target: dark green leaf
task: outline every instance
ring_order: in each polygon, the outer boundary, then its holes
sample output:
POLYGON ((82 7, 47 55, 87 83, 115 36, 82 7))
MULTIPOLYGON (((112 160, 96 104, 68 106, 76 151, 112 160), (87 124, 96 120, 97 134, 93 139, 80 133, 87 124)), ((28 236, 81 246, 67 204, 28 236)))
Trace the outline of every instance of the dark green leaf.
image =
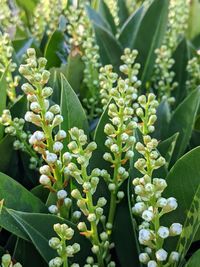
MULTIPOLYGON (((64 76, 64 75, 61 74, 61 104, 60 102, 61 109, 61 113, 64 119, 61 128, 67 132, 67 131, 73 127, 77 127, 81 129, 84 129, 87 135, 88 129, 88 124, 86 115, 79 100, 77 96, 64 76)), ((67 141, 69 140, 65 140, 64 148, 65 147, 67 146, 67 141)))
POLYGON ((0 144, 0 151, 1 155, 5 155, 4 156, 0 158, 0 171, 2 172, 6 172, 10 166, 12 154, 13 154, 13 146, 14 138, 8 135, 1 139, 0 144))
POLYGON ((197 89, 190 93, 190 95, 177 107, 172 116, 170 121, 169 130, 169 134, 171 135, 178 132, 179 136, 176 144, 175 151, 172 158, 172 162, 174 162, 184 153, 187 146, 191 137, 193 127, 194 127, 196 115, 199 107, 200 95, 200 88, 197 88, 197 89))
POLYGON ((126 1, 124 0, 118 0, 118 15, 120 20, 120 24, 118 25, 122 26, 127 19, 129 15, 129 13, 126 5, 126 1))
POLYGON ((19 64, 23 61, 23 55, 26 54, 27 49, 31 47, 33 43, 33 38, 24 38, 26 39, 21 39, 15 40, 14 39, 13 44, 15 51, 15 55, 19 64))
POLYGON ((138 31, 133 47, 129 47, 132 48, 137 49, 139 53, 137 58, 137 62, 141 63, 141 80, 144 86, 148 82, 151 76, 153 70, 154 64, 156 57, 155 50, 161 46, 167 25, 168 11, 169 0, 154 0, 146 12, 143 18, 138 31))
POLYGON ((200 259, 200 249, 198 249, 191 257, 187 263, 186 263, 185 267, 199 267, 200 259))
MULTIPOLYGON (((1 97, 0 106, 0 116, 1 116, 3 111, 6 107, 7 90, 7 80, 6 82, 7 68, 1 76, 0 79, 0 93, 1 97)), ((4 126, 0 124, 0 139, 2 139, 4 132, 4 126)))
POLYGON ((47 67, 48 68, 54 67, 58 67, 62 64, 60 63, 66 63, 67 57, 67 45, 66 45, 64 33, 62 31, 56 30, 50 37, 46 45, 44 55, 47 60, 48 60, 47 67))

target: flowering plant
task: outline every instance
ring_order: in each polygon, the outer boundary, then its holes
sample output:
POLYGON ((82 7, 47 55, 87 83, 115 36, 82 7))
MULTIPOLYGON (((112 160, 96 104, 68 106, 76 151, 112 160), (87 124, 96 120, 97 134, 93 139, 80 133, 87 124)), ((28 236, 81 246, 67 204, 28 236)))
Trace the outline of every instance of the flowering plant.
POLYGON ((1 3, 0 18, 0 88, 1 92, 0 107, 0 247, 1 267, 44 267, 143 267, 198 267, 200 263, 200 139, 199 105, 200 101, 200 59, 199 24, 194 14, 200 10, 199 1, 179 0, 163 0, 127 1, 98 0, 84 1, 50 0, 6 1, 1 3))

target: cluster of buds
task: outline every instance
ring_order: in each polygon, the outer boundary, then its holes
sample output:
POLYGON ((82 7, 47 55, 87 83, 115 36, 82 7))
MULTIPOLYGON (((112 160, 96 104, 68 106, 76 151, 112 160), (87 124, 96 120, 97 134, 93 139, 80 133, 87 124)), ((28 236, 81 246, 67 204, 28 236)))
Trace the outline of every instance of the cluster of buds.
POLYGON ((43 36, 45 29, 48 36, 49 35, 50 35, 58 28, 60 17, 64 12, 65 4, 64 6, 64 1, 60 0, 40 0, 37 5, 34 12, 32 27, 32 32, 35 37, 40 41, 43 36))
POLYGON ((126 79, 118 78, 117 74, 112 72, 112 68, 110 65, 101 70, 100 76, 102 89, 101 90, 102 102, 104 106, 110 99, 108 106, 108 114, 110 121, 110 123, 105 124, 104 131, 107 137, 104 145, 110 150, 103 155, 104 160, 108 161, 113 169, 113 174, 111 178, 107 177, 108 187, 111 193, 111 202, 108 223, 108 230, 111 230, 112 228, 116 205, 124 196, 124 192, 119 190, 121 185, 128 177, 130 175, 126 169, 126 163, 134 156, 133 147, 135 143, 135 129, 137 128, 137 124, 134 120, 135 112, 135 101, 137 98, 137 90, 141 83, 137 78, 139 68, 139 64, 134 63, 137 55, 137 51, 128 49, 125 49, 125 52, 121 59, 123 60, 124 64, 120 68, 121 72, 128 77, 126 79))
MULTIPOLYGON (((136 63, 135 62, 136 58, 138 54, 137 50, 132 50, 132 52, 129 48, 125 48, 123 56, 122 54, 121 59, 122 60, 124 64, 120 66, 120 70, 122 73, 126 78, 127 79, 123 80, 129 88, 130 93, 129 91, 130 96, 132 93, 132 99, 133 101, 137 99, 138 88, 141 86, 141 82, 137 77, 140 68, 140 64, 136 63)), ((113 66, 111 65, 105 65, 107 66, 101 68, 99 77, 101 90, 100 91, 101 97, 101 101, 104 109, 110 100, 110 99, 114 97, 113 92, 117 90, 117 87, 113 88, 118 79, 118 75, 114 72, 113 71, 113 66)))
POLYGON ((186 83, 187 89, 190 91, 196 89, 197 85, 198 87, 200 83, 200 51, 197 51, 197 55, 190 60, 188 62, 187 69, 188 75, 189 73, 189 78, 186 83))
POLYGON ((23 266, 19 263, 13 263, 11 258, 10 254, 4 254, 1 259, 1 267, 21 267, 23 266))
POLYGON ((16 69, 17 65, 12 61, 13 51, 14 51, 13 47, 11 43, 10 36, 6 33, 2 34, 0 30, 0 73, 4 73, 6 70, 6 79, 8 86, 7 93, 9 98, 12 102, 16 101, 16 87, 18 86, 20 77, 17 75, 13 77, 13 74, 16 69))
POLYGON ((17 117, 13 119, 12 118, 10 111, 6 109, 7 110, 3 110, 3 114, 0 118, 0 124, 4 125, 5 127, 5 133, 14 137, 15 137, 15 142, 14 140, 13 146, 15 150, 20 150, 26 153, 30 156, 30 163, 29 165, 30 169, 36 169, 39 163, 39 159, 37 155, 33 149, 31 147, 28 142, 28 134, 23 130, 25 122, 26 121, 22 118, 17 118, 17 117))
POLYGON ((74 199, 76 199, 78 208, 81 210, 82 214, 86 217, 91 229, 83 221, 79 222, 77 226, 82 235, 86 236, 90 240, 92 244, 92 252, 96 255, 99 266, 103 266, 102 264, 104 260, 107 255, 110 244, 109 242, 107 233, 105 231, 100 234, 98 232, 98 226, 99 222, 105 221, 104 211, 103 207, 105 206, 107 202, 105 198, 101 196, 94 204, 94 195, 96 191, 99 181, 99 176, 105 177, 109 176, 105 170, 93 169, 89 175, 88 168, 91 156, 93 152, 97 147, 95 142, 87 143, 87 137, 83 131, 75 127, 69 131, 71 137, 71 141, 68 145, 69 152, 68 153, 68 164, 66 168, 69 175, 75 178, 78 184, 80 184, 82 189, 77 189, 72 190, 71 194, 74 199))
MULTIPOLYGON (((74 245, 69 245, 66 243, 72 239, 74 235, 74 231, 72 228, 65 224, 59 224, 59 223, 54 225, 54 230, 58 236, 59 237, 52 237, 49 241, 49 246, 57 251, 58 255, 59 256, 49 261, 49 267, 53 267, 68 266, 68 262, 69 258, 75 257, 73 256, 80 251, 80 245, 77 243, 72 244, 74 245)), ((78 266, 80 265, 75 263, 70 266, 72 267, 80 267, 78 266)))
POLYGON ((105 0, 105 2, 107 5, 110 11, 111 15, 112 15, 116 26, 118 26, 120 22, 119 16, 118 12, 119 14, 119 10, 118 1, 112 0, 105 0))
POLYGON ((100 66, 99 60, 100 60, 99 52, 99 48, 96 42, 94 31, 85 9, 85 1, 80 1, 79 6, 70 5, 66 13, 67 18, 69 22, 67 29, 71 37, 69 41, 71 46, 72 50, 79 51, 83 62, 85 66, 84 69, 84 74, 83 81, 84 85, 88 88, 89 95, 83 99, 83 103, 88 113, 89 119, 92 119, 98 116, 101 112, 99 105, 99 95, 98 91, 99 85, 98 71, 100 66))
POLYGON ((50 76, 50 72, 44 69, 47 62, 45 58, 36 59, 36 54, 34 49, 31 48, 27 50, 27 57, 25 65, 21 65, 19 71, 29 82, 22 85, 22 89, 27 96, 27 98, 30 103, 30 110, 25 115, 25 120, 32 123, 41 128, 41 129, 34 132, 29 138, 29 142, 37 153, 41 154, 47 164, 40 168, 41 175, 40 180, 41 184, 45 186, 54 192, 56 192, 66 187, 67 183, 65 176, 64 160, 62 156, 63 143, 62 142, 66 137, 67 133, 63 130, 54 130, 63 123, 63 118, 60 114, 60 106, 56 104, 50 106, 49 98, 54 90, 50 87, 46 86, 50 76))
POLYGON ((182 225, 178 223, 173 223, 169 228, 164 226, 160 225, 160 218, 165 214, 175 210, 178 206, 177 201, 174 197, 165 198, 161 196, 167 185, 166 180, 161 178, 153 178, 153 172, 165 164, 165 160, 159 153, 157 149, 158 141, 154 138, 148 135, 154 131, 154 124, 156 120, 156 108, 158 104, 153 94, 149 94, 147 97, 143 95, 138 98, 138 102, 141 106, 137 108, 136 113, 142 122, 139 128, 141 132, 143 141, 137 142, 135 148, 143 156, 135 162, 134 166, 142 175, 142 177, 138 177, 133 180, 134 192, 136 197, 134 206, 133 206, 132 210, 135 215, 140 216, 143 221, 139 226, 139 243, 144 247, 144 251, 138 256, 141 263, 145 264, 149 267, 155 267, 162 266, 159 264, 169 263, 171 264, 179 261, 179 252, 173 251, 168 257, 168 252, 162 248, 166 238, 173 236, 180 235, 182 231, 182 225))
POLYGON ((166 45, 162 45, 158 50, 157 48, 155 52, 157 56, 155 63, 154 76, 152 80, 154 84, 154 88, 158 91, 158 95, 160 99, 166 99, 171 103, 173 104, 175 100, 171 95, 171 91, 173 91, 178 85, 178 83, 174 81, 175 72, 171 70, 175 62, 173 58, 172 57, 171 51, 166 45))

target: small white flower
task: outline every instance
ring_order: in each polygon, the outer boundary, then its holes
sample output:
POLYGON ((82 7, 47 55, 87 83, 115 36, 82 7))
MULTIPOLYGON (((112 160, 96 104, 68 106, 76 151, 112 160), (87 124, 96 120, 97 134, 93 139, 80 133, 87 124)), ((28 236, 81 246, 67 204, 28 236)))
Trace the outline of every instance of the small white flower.
POLYGON ((59 190, 57 193, 57 197, 59 200, 63 199, 67 197, 67 192, 64 190, 59 190))
POLYGON ((38 113, 40 110, 40 106, 38 102, 32 102, 30 105, 30 109, 35 112, 38 113))
POLYGON ((146 253, 140 253, 139 256, 139 261, 142 263, 146 264, 150 259, 148 254, 146 253))
POLYGON ((149 241, 151 240, 151 234, 150 230, 145 229, 141 229, 139 232, 139 240, 140 244, 144 244, 144 245, 149 241))
POLYGON ((55 163, 57 159, 57 155, 53 153, 51 153, 47 151, 46 154, 46 160, 48 164, 54 164, 55 163))
POLYGON ((59 257, 57 257, 55 258, 50 261, 49 262, 49 267, 60 267, 63 263, 62 259, 59 257))
POLYGON ((180 235, 182 231, 183 228, 181 224, 179 223, 173 223, 170 228, 170 235, 176 236, 174 235, 180 235))
POLYGON ((147 267, 157 267, 158 266, 156 262, 153 260, 152 260, 148 262, 147 267))
POLYGON ((53 121, 52 126, 55 127, 59 125, 63 122, 63 116, 59 115, 56 115, 53 121))
POLYGON ((33 134, 36 140, 39 141, 43 141, 45 139, 45 135, 44 132, 40 131, 35 131, 37 132, 33 132, 35 133, 33 134))
POLYGON ((53 146, 53 150, 55 153, 59 153, 63 148, 63 144, 60 142, 58 141, 54 143, 53 146))
POLYGON ((134 190, 135 192, 135 194, 140 195, 142 192, 143 194, 144 189, 142 185, 136 185, 134 190))
POLYGON ((128 134, 124 133, 121 135, 121 139, 123 142, 128 140, 129 136, 128 134))
POLYGON ((158 261, 166 261, 168 254, 164 249, 159 249, 156 253, 156 257, 158 261))
POLYGON ((48 209, 49 211, 49 212, 53 214, 57 214, 58 213, 58 209, 56 205, 51 205, 51 207, 50 205, 48 209))
POLYGON ((169 259, 170 262, 178 262, 180 257, 180 254, 178 252, 174 251, 172 252, 171 253, 169 259))
POLYGON ((162 208, 166 206, 167 204, 167 199, 166 198, 162 198, 162 197, 158 199, 157 202, 157 206, 162 208))
POLYGON ((47 175, 43 174, 40 176, 39 182, 43 185, 45 186, 50 184, 51 181, 47 175))
POLYGON ((71 161, 72 157, 71 153, 67 152, 63 154, 63 160, 68 163, 69 162, 71 161))
POLYGON ((113 144, 110 148, 111 152, 116 153, 118 153, 119 149, 118 145, 117 144, 113 144))
POLYGON ((158 235, 162 238, 164 239, 168 237, 169 235, 169 229, 167 227, 161 226, 160 226, 158 230, 158 235))
POLYGON ((171 197, 167 199, 167 205, 173 210, 175 210, 177 207, 178 206, 177 201, 175 198, 171 197))
POLYGON ((146 221, 148 222, 152 221, 154 217, 154 213, 153 212, 149 210, 145 210, 142 214, 142 218, 146 221))

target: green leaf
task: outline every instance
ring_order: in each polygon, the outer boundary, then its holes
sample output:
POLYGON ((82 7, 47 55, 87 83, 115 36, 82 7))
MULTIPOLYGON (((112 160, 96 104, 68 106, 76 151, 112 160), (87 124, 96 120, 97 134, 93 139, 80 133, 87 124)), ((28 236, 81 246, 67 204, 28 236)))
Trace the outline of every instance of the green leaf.
POLYGON ((39 0, 25 0, 27 1, 21 0, 16 0, 17 5, 22 8, 31 13, 33 13, 34 9, 35 8, 38 1, 39 0))
POLYGON ((14 137, 12 137, 9 135, 8 135, 1 139, 0 144, 0 151, 1 155, 5 155, 4 156, 0 158, 0 171, 2 172, 6 172, 10 166, 11 159, 13 152, 13 145, 14 137))
POLYGON ((111 14, 109 9, 104 0, 101 0, 99 6, 99 12, 104 19, 107 22, 108 26, 108 30, 109 28, 112 32, 114 36, 116 33, 116 26, 112 15, 111 14))
POLYGON ((176 87, 176 89, 172 91, 172 95, 174 96, 176 101, 176 105, 180 103, 183 100, 187 93, 186 90, 186 83, 188 75, 187 70, 187 66, 189 58, 189 53, 187 43, 185 39, 183 39, 178 46, 175 52, 174 53, 173 57, 175 61, 175 63, 173 66, 173 70, 175 73, 174 81, 178 82, 178 87, 176 87))
MULTIPOLYGON (((0 106, 0 116, 1 116, 3 111, 6 107, 7 91, 7 83, 6 79, 7 71, 7 67, 6 69, 0 78, 0 93, 1 97, 0 106)), ((0 124, 0 138, 1 140, 4 134, 4 126, 0 124)))
POLYGON ((119 0, 117 1, 118 3, 118 15, 120 20, 120 24, 118 25, 122 26, 127 19, 129 15, 129 13, 126 5, 126 1, 124 0, 119 0))
POLYGON ((123 52, 122 48, 118 41, 116 39, 106 28, 102 27, 102 24, 100 24, 93 20, 93 14, 96 13, 95 11, 90 8, 87 8, 87 11, 90 18, 92 20, 96 36, 97 44, 99 45, 99 49, 101 61, 103 65, 110 64, 114 65, 115 71, 119 71, 119 67, 121 63, 121 59, 120 59, 123 52))
POLYGON ((56 234, 53 229, 53 225, 57 223, 66 223, 68 226, 73 228, 75 232, 75 236, 73 238, 72 242, 78 242, 81 246, 81 251, 76 255, 76 259, 80 264, 83 263, 88 253, 89 248, 89 244, 87 244, 87 240, 79 234, 75 225, 68 221, 56 216, 48 214, 29 213, 16 211, 9 209, 7 210, 10 215, 26 234, 34 245, 38 251, 45 260, 47 262, 53 258, 57 255, 56 251, 49 247, 49 238, 56 236, 56 234))
POLYGON ((164 197, 175 197, 178 203, 178 207, 175 211, 171 212, 164 216, 162 224, 168 226, 175 222, 181 223, 184 227, 185 230, 183 232, 179 244, 177 238, 173 237, 166 241, 167 245, 170 250, 178 249, 182 254, 182 258, 186 254, 188 249, 190 245, 194 239, 196 233, 200 225, 200 185, 199 181, 200 173, 200 167, 199 163, 200 159, 200 147, 197 147, 189 152, 177 161, 170 171, 166 179, 168 186, 164 193, 164 197))
POLYGON ((192 91, 188 97, 177 107, 172 116, 170 121, 169 130, 168 134, 172 135, 173 134, 179 132, 179 136, 176 144, 175 151, 172 158, 172 162, 174 162, 184 153, 187 146, 191 137, 192 132, 195 122, 196 115, 199 107, 200 95, 200 88, 195 89, 197 90, 192 91))
MULTIPOLYGON (((61 128, 67 132, 73 127, 77 127, 81 129, 84 129, 87 135, 88 129, 88 124, 86 115, 78 98, 76 94, 73 90, 65 77, 61 73, 61 104, 60 102, 61 109, 61 113, 64 119, 63 124, 62 122, 61 128)), ((70 141, 66 139, 63 147, 67 147, 67 142, 70 141)))
POLYGON ((129 47, 132 48, 134 47, 135 40, 137 36, 138 31, 140 26, 146 10, 145 9, 143 5, 141 8, 140 8, 127 19, 123 25, 120 31, 119 38, 119 42, 122 44, 123 48, 129 47))
POLYGON ((69 83, 73 89, 76 93, 80 92, 80 89, 83 78, 84 64, 81 56, 78 49, 76 47, 75 49, 71 51, 68 57, 66 75, 66 77, 69 83))
POLYGON ((65 40, 65 36, 63 32, 58 30, 56 30, 50 37, 46 45, 44 53, 44 57, 48 60, 47 64, 47 68, 55 67, 59 67, 61 64, 62 63, 66 63, 67 57, 67 46, 65 40))
POLYGON ((21 39, 13 40, 13 44, 15 52, 15 56, 16 56, 18 63, 19 64, 21 64, 23 60, 23 55, 26 54, 27 49, 31 47, 33 43, 34 38, 25 38, 21 39))
POLYGON ((200 262, 200 249, 198 249, 191 257, 186 264, 185 267, 198 267, 200 262))
POLYGON ((132 48, 137 49, 139 53, 137 58, 137 62, 141 64, 141 80, 144 86, 148 82, 151 76, 154 67, 154 63, 156 58, 155 50, 161 46, 165 32, 167 24, 169 0, 154 0, 146 12, 143 18, 138 31, 133 47, 129 47, 132 48))
POLYGON ((187 37, 190 39, 192 39, 197 36, 200 32, 200 26, 199 28, 200 23, 200 19, 199 15, 200 9, 200 4, 199 0, 194 0, 190 2, 190 10, 188 23, 187 32, 187 37))

